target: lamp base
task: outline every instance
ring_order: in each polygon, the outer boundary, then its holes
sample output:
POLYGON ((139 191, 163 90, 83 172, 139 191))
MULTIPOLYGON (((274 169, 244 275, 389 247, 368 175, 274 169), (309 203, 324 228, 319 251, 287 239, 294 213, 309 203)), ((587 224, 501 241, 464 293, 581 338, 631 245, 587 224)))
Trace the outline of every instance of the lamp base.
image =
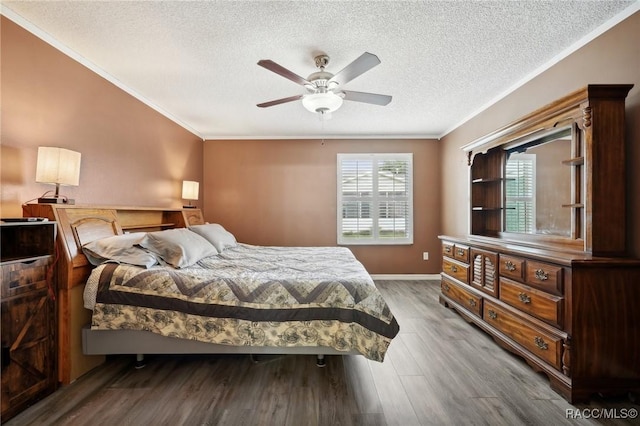
POLYGON ((64 198, 60 197, 42 197, 37 199, 38 204, 39 203, 50 204, 62 204, 75 205, 75 200, 73 199, 64 198))
POLYGON ((183 208, 189 209, 193 209, 197 208, 196 206, 192 205, 183 205, 183 208))

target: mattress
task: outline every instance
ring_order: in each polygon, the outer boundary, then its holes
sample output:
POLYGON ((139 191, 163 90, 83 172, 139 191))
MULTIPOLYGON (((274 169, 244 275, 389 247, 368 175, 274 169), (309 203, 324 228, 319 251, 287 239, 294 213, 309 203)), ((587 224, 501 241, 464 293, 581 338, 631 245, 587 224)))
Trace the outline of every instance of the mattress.
POLYGON ((340 351, 355 351, 372 360, 382 361, 391 341, 399 331, 398 323, 366 270, 349 249, 342 247, 274 247, 239 244, 217 255, 206 257, 188 268, 154 267, 149 269, 125 264, 106 263, 94 269, 85 288, 85 306, 93 310, 91 330, 145 330, 165 336, 226 345, 285 347, 313 346, 330 347, 340 351))

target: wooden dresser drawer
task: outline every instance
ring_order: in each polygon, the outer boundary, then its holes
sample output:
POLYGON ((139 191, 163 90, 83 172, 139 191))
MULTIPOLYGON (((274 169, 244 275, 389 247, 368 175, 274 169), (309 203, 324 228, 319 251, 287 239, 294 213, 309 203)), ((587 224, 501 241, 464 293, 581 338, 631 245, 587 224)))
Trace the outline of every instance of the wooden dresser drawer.
POLYGON ((525 282, 530 285, 555 294, 562 295, 563 287, 563 269, 559 266, 546 263, 529 260, 527 260, 526 265, 525 282))
POLYGON ((51 260, 51 256, 47 256, 25 262, 19 262, 3 263, 0 267, 2 272, 1 297, 4 298, 15 296, 27 292, 47 288, 46 275, 51 260))
POLYGON ((462 245, 458 244, 455 244, 454 251, 454 258, 463 262, 468 263, 469 263, 469 247, 467 246, 462 245))
POLYGON ((483 298, 465 289, 449 280, 444 277, 441 282, 441 286, 442 294, 448 297, 456 302, 479 317, 481 317, 483 298))
POLYGON ((508 336, 531 352, 557 369, 561 371, 562 338, 542 330, 522 318, 485 299, 484 304, 483 319, 488 323, 508 336))
POLYGON ((500 256, 500 263, 499 270, 500 276, 504 276, 521 281, 524 281, 525 260, 521 258, 502 254, 500 256))
POLYGON ((538 318, 555 326, 562 327, 563 298, 558 296, 552 295, 505 278, 500 278, 500 299, 506 303, 520 310, 538 318))
POLYGON ((469 279, 469 266, 460 262, 453 260, 449 259, 445 257, 443 260, 443 264, 442 269, 444 273, 465 283, 468 283, 469 279))
POLYGON ((454 258, 454 244, 443 240, 442 245, 442 255, 447 257, 454 258))

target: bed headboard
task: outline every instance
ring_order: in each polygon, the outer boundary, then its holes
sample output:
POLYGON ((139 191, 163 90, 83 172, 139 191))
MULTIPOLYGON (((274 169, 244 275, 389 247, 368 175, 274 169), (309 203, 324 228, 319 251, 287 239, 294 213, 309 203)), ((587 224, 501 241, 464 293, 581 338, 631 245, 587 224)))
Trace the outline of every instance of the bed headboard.
POLYGON ((24 217, 45 217, 58 223, 59 260, 58 267, 58 288, 71 288, 78 285, 83 285, 91 271, 91 266, 82 251, 82 246, 87 243, 99 239, 128 232, 145 231, 149 232, 165 229, 185 227, 190 225, 203 224, 204 220, 200 209, 170 209, 143 207, 77 206, 73 205, 44 204, 25 204, 23 208, 24 217))
POLYGON ((90 321, 90 310, 84 309, 82 297, 84 285, 93 267, 82 252, 83 244, 99 239, 128 232, 145 231, 149 232, 165 229, 185 227, 204 223, 201 209, 170 209, 143 207, 88 206, 48 204, 24 204, 23 209, 23 217, 42 217, 58 222, 57 247, 58 252, 57 271, 58 347, 58 376, 61 383, 68 383, 104 361, 104 357, 84 356, 82 352, 82 327, 90 321))

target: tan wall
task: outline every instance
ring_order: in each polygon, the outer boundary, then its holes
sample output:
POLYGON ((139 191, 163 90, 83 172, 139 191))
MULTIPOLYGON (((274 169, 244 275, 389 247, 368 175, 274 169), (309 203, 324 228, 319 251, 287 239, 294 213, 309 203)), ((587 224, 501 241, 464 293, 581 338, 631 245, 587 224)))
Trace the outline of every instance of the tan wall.
POLYGON ((337 201, 336 196, 337 182, 336 153, 381 152, 410 152, 414 154, 414 244, 406 246, 349 246, 371 274, 414 274, 439 272, 439 243, 437 236, 440 220, 440 185, 439 142, 434 140, 297 140, 233 140, 229 141, 205 141, 204 153, 205 219, 211 222, 218 222, 234 233, 239 241, 261 245, 310 245, 335 246, 337 239, 337 201), (423 251, 429 251, 431 261, 422 260, 423 251))
POLYGON ((202 181, 202 143, 200 139, 22 28, 3 16, 1 22, 1 91, 2 101, 1 124, 1 213, 3 217, 22 216, 21 204, 50 190, 54 186, 35 183, 35 166, 38 146, 58 146, 82 152, 80 186, 63 188, 61 192, 83 204, 133 205, 177 207, 181 205, 181 183, 182 179, 202 181))
POLYGON ((442 229, 445 234, 464 235, 468 230, 467 169, 465 157, 460 147, 469 142, 515 120, 524 115, 543 106, 572 91, 591 83, 631 83, 635 85, 626 99, 627 142, 628 203, 627 207, 629 246, 632 255, 640 258, 640 63, 640 50, 637 45, 640 38, 640 11, 608 31, 532 80, 511 94, 443 138, 441 150, 443 182, 442 197, 442 229))

